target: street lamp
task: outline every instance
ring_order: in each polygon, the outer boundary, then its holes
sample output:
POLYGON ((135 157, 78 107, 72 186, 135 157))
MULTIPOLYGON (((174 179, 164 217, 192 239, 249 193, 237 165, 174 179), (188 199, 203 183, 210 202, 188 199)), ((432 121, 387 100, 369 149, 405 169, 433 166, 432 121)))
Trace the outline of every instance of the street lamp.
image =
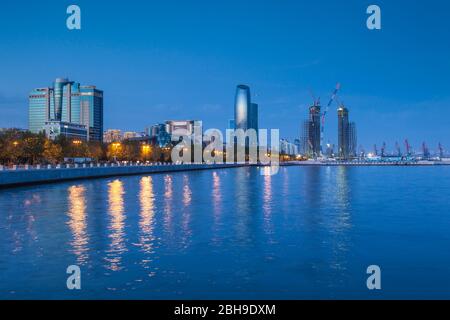
POLYGON ((145 144, 142 147, 142 153, 145 159, 146 159, 147 156, 149 156, 151 149, 151 147, 149 145, 145 144))
POLYGON ((79 146, 77 145, 81 145, 83 142, 80 140, 73 140, 72 142, 73 144, 79 146))
POLYGON ((118 142, 116 142, 112 144, 112 147, 114 156, 114 160, 116 163, 117 159, 117 153, 119 149, 121 146, 122 145, 118 142))

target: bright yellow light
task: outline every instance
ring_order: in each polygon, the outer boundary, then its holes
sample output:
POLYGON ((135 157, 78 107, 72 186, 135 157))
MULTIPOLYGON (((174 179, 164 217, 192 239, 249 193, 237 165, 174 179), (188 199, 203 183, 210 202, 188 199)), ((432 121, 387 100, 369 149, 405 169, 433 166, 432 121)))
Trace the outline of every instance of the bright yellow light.
POLYGON ((151 149, 152 148, 148 145, 143 145, 142 148, 142 152, 146 155, 148 155, 150 153, 151 149))
POLYGON ((121 147, 121 144, 120 143, 114 143, 111 145, 115 148, 117 148, 121 147))

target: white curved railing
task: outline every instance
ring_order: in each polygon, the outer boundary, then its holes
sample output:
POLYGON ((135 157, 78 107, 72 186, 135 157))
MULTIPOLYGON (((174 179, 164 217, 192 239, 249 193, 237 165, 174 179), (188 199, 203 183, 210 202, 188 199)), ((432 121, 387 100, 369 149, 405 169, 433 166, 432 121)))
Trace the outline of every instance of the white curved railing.
POLYGON ((134 167, 138 166, 142 167, 149 166, 170 166, 193 165, 214 165, 215 163, 208 162, 202 163, 184 163, 178 162, 174 163, 156 162, 149 163, 137 162, 118 162, 116 163, 101 163, 79 164, 68 164, 46 165, 12 165, 8 166, 0 165, 0 171, 8 171, 31 170, 42 170, 65 169, 95 168, 118 167, 134 167))

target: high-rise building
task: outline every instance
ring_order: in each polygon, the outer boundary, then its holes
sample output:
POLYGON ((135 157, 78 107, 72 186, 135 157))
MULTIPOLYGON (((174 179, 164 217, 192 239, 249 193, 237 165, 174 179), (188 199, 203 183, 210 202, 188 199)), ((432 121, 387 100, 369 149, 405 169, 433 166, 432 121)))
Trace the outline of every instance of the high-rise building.
POLYGON ((313 157, 319 157, 321 154, 321 108, 319 105, 315 105, 309 108, 309 118, 308 139, 307 141, 309 149, 309 155, 313 157))
POLYGON ((338 110, 338 157, 343 160, 349 159, 350 155, 350 133, 349 114, 348 109, 341 105, 338 110))
POLYGON ((57 121, 85 126, 87 131, 87 139, 94 141, 102 141, 103 137, 103 92, 94 86, 82 86, 78 83, 62 78, 57 78, 52 87, 34 89, 29 96, 29 131, 36 133, 43 131, 47 122, 52 122, 53 127, 57 121))
POLYGON ((309 138, 309 120, 306 120, 302 122, 300 138, 300 150, 299 150, 302 155, 309 155, 309 142, 308 144, 309 138))
POLYGON ((259 141, 258 137, 259 123, 259 114, 258 110, 259 108, 258 104, 251 102, 251 97, 250 88, 245 85, 238 85, 236 90, 235 103, 235 109, 234 130, 242 130, 246 131, 252 129, 256 131, 257 140, 259 141))
POLYGON ((36 133, 43 131, 46 122, 54 118, 53 113, 51 116, 51 98, 53 95, 53 90, 50 88, 39 88, 32 91, 29 96, 29 115, 28 113, 29 123, 28 128, 31 132, 36 133))
MULTIPOLYGON (((93 141, 102 141, 103 127, 103 91, 99 90, 94 86, 80 86, 80 103, 75 105, 72 109, 73 114, 76 116, 75 110, 79 107, 79 114, 80 112, 79 120, 75 116, 75 122, 72 118, 72 122, 79 123, 76 121, 80 121, 80 124, 86 125, 87 129, 88 129, 89 139, 93 141)), ((77 93, 73 94, 76 98, 77 93)))
POLYGON ((285 139, 281 139, 280 142, 280 154, 282 155, 293 156, 297 156, 299 152, 296 145, 293 143, 289 142, 289 140, 285 139))
POLYGON ((249 115, 251 106, 250 97, 250 88, 245 85, 239 85, 236 90, 235 103, 235 122, 236 130, 242 129, 243 130, 247 130, 249 127, 249 115))
POLYGON ((309 108, 309 116, 308 120, 304 121, 302 124, 300 139, 300 153, 307 156, 311 158, 315 158, 320 157, 322 153, 321 146, 321 109, 320 104, 316 103, 309 108))
POLYGON ((251 102, 251 96, 249 87, 245 85, 239 85, 236 90, 235 105, 235 119, 234 121, 235 129, 240 129, 244 130, 253 129, 257 131, 259 126, 258 121, 258 104, 251 102))
POLYGON ((355 122, 350 122, 349 125, 349 156, 354 158, 357 157, 357 131, 355 122))

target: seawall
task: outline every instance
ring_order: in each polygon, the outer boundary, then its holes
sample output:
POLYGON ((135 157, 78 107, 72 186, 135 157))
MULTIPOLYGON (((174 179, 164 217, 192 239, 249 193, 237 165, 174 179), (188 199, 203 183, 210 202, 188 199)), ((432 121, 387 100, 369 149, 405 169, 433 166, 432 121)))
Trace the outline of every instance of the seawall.
POLYGON ((0 188, 5 188, 12 187, 35 184, 49 183, 82 179, 87 179, 135 175, 158 173, 163 173, 184 171, 209 170, 241 167, 246 165, 240 164, 195 164, 175 165, 169 164, 167 165, 140 165, 104 166, 60 168, 32 168, 9 170, 0 170, 0 188))

